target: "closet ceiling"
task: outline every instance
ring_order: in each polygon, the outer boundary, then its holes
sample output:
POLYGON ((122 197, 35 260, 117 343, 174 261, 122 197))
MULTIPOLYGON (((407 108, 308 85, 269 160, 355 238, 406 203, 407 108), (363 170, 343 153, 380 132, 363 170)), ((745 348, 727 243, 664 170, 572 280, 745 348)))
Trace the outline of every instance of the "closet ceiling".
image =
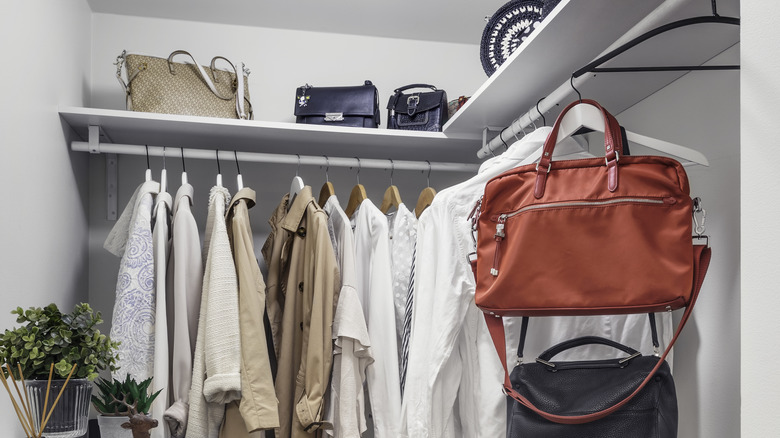
POLYGON ((368 0, 87 0, 93 12, 240 25, 322 32, 473 44, 478 44, 485 25, 484 17, 491 15, 508 0, 394 0, 390 1, 368 0))

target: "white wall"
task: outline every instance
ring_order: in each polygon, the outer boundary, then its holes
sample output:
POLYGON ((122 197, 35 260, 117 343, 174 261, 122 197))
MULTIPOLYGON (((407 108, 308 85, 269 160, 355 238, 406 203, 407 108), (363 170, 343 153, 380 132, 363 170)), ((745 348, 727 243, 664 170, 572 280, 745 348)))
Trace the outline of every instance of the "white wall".
MULTIPOLYGON (((706 226, 713 252, 713 259, 699 299, 692 316, 675 346, 674 371, 679 407, 679 437, 732 438, 739 436, 740 420, 739 389, 740 358, 738 354, 740 342, 739 234, 740 226, 739 203, 740 196, 739 139, 739 72, 691 72, 663 89, 618 115, 618 120, 629 130, 687 146, 705 153, 710 163, 709 167, 697 166, 687 168, 692 196, 702 197, 707 214, 706 226)), ((739 60, 739 47, 735 46, 713 59, 712 64, 736 64, 739 60)), ((632 153, 648 153, 640 147, 632 147, 632 153)))
MULTIPOLYGON (((475 91, 486 79, 478 61, 478 45, 467 45, 307 32, 120 16, 107 14, 93 14, 92 106, 124 110, 123 92, 115 77, 114 59, 123 49, 165 57, 175 49, 188 49, 203 64, 219 53, 233 60, 243 60, 251 70, 250 89, 257 120, 293 122, 294 90, 305 83, 316 85, 358 85, 368 78, 379 88, 382 126, 386 126, 384 106, 395 88, 412 83, 427 82, 446 90, 451 98, 475 91)), ((93 156, 90 161, 89 289, 91 302, 110 319, 119 260, 103 249, 101 245, 114 223, 105 219, 105 191, 104 156, 93 156)), ((288 190, 297 166, 241 163, 244 185, 257 191, 258 204, 250 211, 257 255, 269 231, 267 221, 273 209, 288 190)), ((214 161, 187 160, 188 179, 195 187, 194 211, 202 232, 205 222, 209 190, 215 181, 216 165, 214 161)), ((119 156, 119 206, 123 208, 137 185, 142 181, 146 160, 141 157, 119 156)), ((393 178, 406 204, 413 209, 421 189, 427 185, 425 173, 409 171, 396 171, 393 178)), ((389 183, 390 173, 379 169, 363 169, 359 176, 370 197, 378 206, 389 183)), ((356 170, 332 167, 328 173, 344 206, 355 181, 356 170)), ((306 184, 313 186, 316 198, 325 177, 324 169, 302 165, 300 173, 306 184)), ((468 178, 470 174, 433 172, 430 185, 439 190, 468 178)), ((182 161, 177 157, 168 157, 169 189, 174 192, 178 187, 182 161)), ((222 161, 222 171, 226 187, 235 192, 235 163, 222 161)), ((157 179, 162 165, 162 158, 152 158, 152 168, 157 179)))
POLYGON ((277 121, 294 121, 295 89, 307 83, 316 86, 362 85, 364 80, 370 80, 379 88, 383 126, 385 126, 385 106, 394 89, 412 83, 429 83, 445 90, 450 98, 471 94, 487 79, 479 63, 479 44, 469 45, 298 31, 101 14, 94 14, 92 103, 96 108, 125 109, 124 95, 115 77, 114 59, 124 50, 167 58, 172 51, 179 49, 189 50, 202 64, 208 64, 213 56, 222 55, 233 61, 243 61, 252 72, 248 79, 256 120, 277 121))
POLYGON ((742 167, 741 181, 742 241, 742 324, 741 328, 742 386, 742 437, 775 437, 780 427, 780 417, 776 409, 780 402, 780 371, 774 366, 780 359, 777 339, 780 332, 780 319, 777 314, 780 304, 778 289, 780 282, 780 230, 778 226, 780 214, 780 150, 777 146, 777 138, 780 127, 777 106, 780 101, 780 57, 778 51, 780 36, 777 25, 777 18, 780 14, 780 2, 770 0, 741 2, 743 49, 741 55, 741 145, 742 167))
MULTIPOLYGON (((0 329, 17 325, 9 312, 15 307, 44 306, 54 301, 65 311, 70 311, 75 303, 87 300, 87 161, 85 156, 70 153, 67 144, 69 128, 61 123, 57 110, 58 105, 89 105, 88 95, 90 76, 90 11, 85 0, 29 0, 4 6, 0 19, 0 51, 3 61, 0 85, 0 131, 2 135, 0 184, 5 192, 0 223, 0 275, 3 299, 0 308, 0 329)), ((4 436, 22 436, 22 430, 6 394, 0 396, 0 422, 4 436)))

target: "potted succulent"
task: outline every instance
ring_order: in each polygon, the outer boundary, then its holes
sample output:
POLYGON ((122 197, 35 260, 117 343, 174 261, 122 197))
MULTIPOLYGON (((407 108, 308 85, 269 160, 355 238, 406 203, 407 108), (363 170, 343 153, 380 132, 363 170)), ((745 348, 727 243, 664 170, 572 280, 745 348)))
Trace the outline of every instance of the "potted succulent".
POLYGON ((61 438, 82 436, 86 433, 92 382, 101 370, 116 371, 116 349, 118 345, 95 327, 103 321, 99 312, 93 312, 89 304, 81 303, 76 305, 71 313, 63 314, 54 303, 42 308, 36 306, 25 310, 20 307, 10 312, 16 315, 20 326, 4 332, 0 339, 0 363, 6 363, 2 377, 14 380, 23 380, 26 388, 25 398, 29 400, 28 429, 37 430, 34 434, 61 438), (52 400, 58 400, 52 409, 52 400))
POLYGON ((150 395, 149 388, 153 378, 149 378, 139 383, 128 375, 124 381, 101 379, 95 382, 100 394, 91 396, 93 405, 100 414, 98 420, 102 438, 115 438, 132 437, 136 438, 149 437, 149 430, 157 426, 157 421, 148 416, 150 406, 162 390, 150 395))

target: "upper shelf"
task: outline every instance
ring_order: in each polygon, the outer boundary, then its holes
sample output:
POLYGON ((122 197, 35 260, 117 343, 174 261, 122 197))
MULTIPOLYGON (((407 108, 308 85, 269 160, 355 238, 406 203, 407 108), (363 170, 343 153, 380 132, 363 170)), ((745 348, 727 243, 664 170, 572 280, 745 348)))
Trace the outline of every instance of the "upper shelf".
POLYGON ((437 132, 420 132, 380 129, 319 126, 280 122, 255 121, 135 112, 131 111, 72 107, 62 107, 58 113, 83 141, 88 141, 88 126, 93 125, 100 126, 106 142, 141 145, 232 150, 251 152, 352 157, 358 155, 362 158, 441 161, 471 163, 477 162, 474 152, 480 147, 481 133, 447 135, 437 132))
POLYGON ((591 61, 658 6, 663 0, 620 1, 608 0, 563 0, 558 5, 529 37, 472 96, 469 100, 444 127, 444 134, 451 136, 477 133, 486 127, 502 128, 527 111, 541 98, 550 93, 574 71, 591 61))

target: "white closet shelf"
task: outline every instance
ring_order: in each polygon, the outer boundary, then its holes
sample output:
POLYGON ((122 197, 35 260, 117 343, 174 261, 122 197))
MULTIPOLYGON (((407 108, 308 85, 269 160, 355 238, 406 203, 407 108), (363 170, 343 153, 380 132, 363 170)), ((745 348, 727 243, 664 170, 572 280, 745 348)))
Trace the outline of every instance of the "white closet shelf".
POLYGON ((311 155, 317 156, 375 158, 379 159, 422 160, 473 163, 477 162, 474 152, 480 146, 482 139, 479 130, 468 134, 446 134, 438 132, 420 132, 380 129, 319 126, 290 123, 160 114, 117 110, 74 107, 60 107, 59 112, 61 117, 83 141, 88 141, 89 126, 100 126, 101 142, 111 143, 179 147, 195 149, 217 149, 229 151, 311 155))
POLYGON ((622 1, 608 0, 562 0, 544 21, 493 75, 472 95, 470 99, 445 125, 443 131, 448 136, 475 134, 487 127, 500 129, 508 125, 517 117, 530 109, 538 100, 551 92, 572 72, 593 60, 606 48, 640 21, 664 1, 660 0, 622 1))

